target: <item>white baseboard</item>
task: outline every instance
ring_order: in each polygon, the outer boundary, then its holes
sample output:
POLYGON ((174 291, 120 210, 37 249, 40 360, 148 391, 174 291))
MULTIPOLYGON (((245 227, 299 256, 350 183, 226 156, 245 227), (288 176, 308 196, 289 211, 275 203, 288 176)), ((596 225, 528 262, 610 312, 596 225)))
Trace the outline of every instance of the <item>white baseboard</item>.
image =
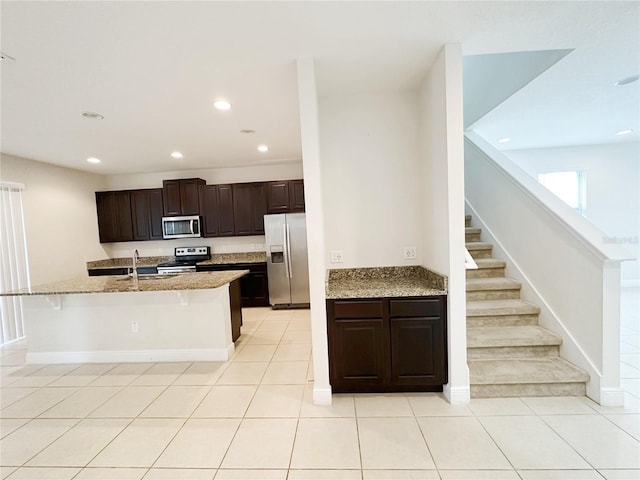
POLYGON ((316 405, 331 405, 332 401, 332 391, 331 386, 325 387, 315 386, 314 383, 313 392, 313 403, 316 405))
POLYGON ((613 407, 624 406, 624 402, 625 394, 623 388, 601 388, 600 393, 600 405, 605 406, 609 406, 613 407))
POLYGON ((443 393, 445 397, 446 397, 450 404, 455 405, 462 404, 466 404, 470 403, 470 386, 466 386, 452 387, 448 384, 443 385, 443 393))
POLYGON ((124 363, 147 362, 169 362, 192 361, 225 361, 229 359, 235 348, 233 343, 226 348, 209 349, 171 350, 147 350, 125 351, 86 351, 64 352, 28 352, 26 356, 26 364, 33 364, 101 363, 124 363))

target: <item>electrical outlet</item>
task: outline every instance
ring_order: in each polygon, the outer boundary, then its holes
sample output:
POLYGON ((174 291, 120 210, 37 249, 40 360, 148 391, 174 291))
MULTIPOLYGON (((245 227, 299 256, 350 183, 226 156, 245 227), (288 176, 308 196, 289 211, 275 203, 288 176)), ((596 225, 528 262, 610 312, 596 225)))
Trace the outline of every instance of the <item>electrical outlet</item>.
POLYGON ((343 261, 343 252, 340 250, 333 250, 330 252, 331 258, 331 263, 342 263, 343 261))
POLYGON ((138 333, 139 331, 139 325, 137 321, 132 321, 131 324, 131 332, 134 333, 138 333))
POLYGON ((404 256, 403 254, 404 259, 415 259, 417 255, 417 250, 415 246, 410 246, 408 247, 404 247, 404 256))

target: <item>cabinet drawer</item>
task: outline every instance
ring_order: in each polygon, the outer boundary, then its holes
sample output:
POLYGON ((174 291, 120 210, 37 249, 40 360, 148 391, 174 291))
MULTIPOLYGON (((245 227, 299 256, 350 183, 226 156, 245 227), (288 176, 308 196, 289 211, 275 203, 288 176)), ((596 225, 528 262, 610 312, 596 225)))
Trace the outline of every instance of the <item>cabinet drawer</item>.
POLYGON ((412 299, 404 299, 390 300, 390 317, 429 317, 440 316, 441 312, 441 302, 439 297, 434 298, 412 299))
POLYGON ((361 300, 363 301, 354 300, 344 301, 336 300, 334 303, 334 308, 335 318, 339 318, 343 319, 348 318, 383 318, 383 306, 381 301, 361 300))

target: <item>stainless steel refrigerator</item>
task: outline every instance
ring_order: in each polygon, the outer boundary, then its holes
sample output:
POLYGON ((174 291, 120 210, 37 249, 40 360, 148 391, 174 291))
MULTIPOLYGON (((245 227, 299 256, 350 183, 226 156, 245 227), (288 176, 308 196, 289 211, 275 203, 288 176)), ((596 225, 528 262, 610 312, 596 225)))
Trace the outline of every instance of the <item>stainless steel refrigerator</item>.
POLYGON ((267 256, 267 267, 270 303, 275 308, 284 308, 307 307, 310 301, 309 292, 309 280, 307 254, 306 217, 304 213, 295 213, 291 214, 276 214, 264 216, 264 222, 267 256))

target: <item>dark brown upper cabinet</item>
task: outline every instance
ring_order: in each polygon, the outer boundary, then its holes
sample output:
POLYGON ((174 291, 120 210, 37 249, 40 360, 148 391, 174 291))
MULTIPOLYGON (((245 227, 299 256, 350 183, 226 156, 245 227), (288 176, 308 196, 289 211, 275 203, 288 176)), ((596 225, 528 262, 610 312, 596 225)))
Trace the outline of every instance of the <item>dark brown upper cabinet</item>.
POLYGON ((201 214, 203 218, 203 237, 232 236, 235 234, 234 221, 232 185, 205 185, 200 187, 200 204, 201 214))
POLYGON ((165 216, 196 215, 200 215, 199 194, 199 188, 207 183, 204 180, 197 178, 187 179, 163 180, 163 210, 165 216))
POLYGON ((287 213, 304 211, 304 188, 302 180, 287 180, 285 181, 275 181, 267 182, 267 203, 268 213, 287 213))
POLYGON ((113 191, 111 192, 96 192, 96 201, 99 235, 100 243, 131 241, 133 240, 133 229, 130 198, 130 191, 113 191))
POLYGON ((132 220, 133 224, 133 240, 154 240, 163 239, 162 225, 163 207, 163 191, 160 187, 156 189, 143 189, 130 191, 132 220))
POLYGON ((264 235, 264 216, 267 212, 267 205, 266 184, 263 182, 255 183, 232 184, 233 200, 233 207, 235 230, 235 235, 241 236, 246 235, 264 235))

